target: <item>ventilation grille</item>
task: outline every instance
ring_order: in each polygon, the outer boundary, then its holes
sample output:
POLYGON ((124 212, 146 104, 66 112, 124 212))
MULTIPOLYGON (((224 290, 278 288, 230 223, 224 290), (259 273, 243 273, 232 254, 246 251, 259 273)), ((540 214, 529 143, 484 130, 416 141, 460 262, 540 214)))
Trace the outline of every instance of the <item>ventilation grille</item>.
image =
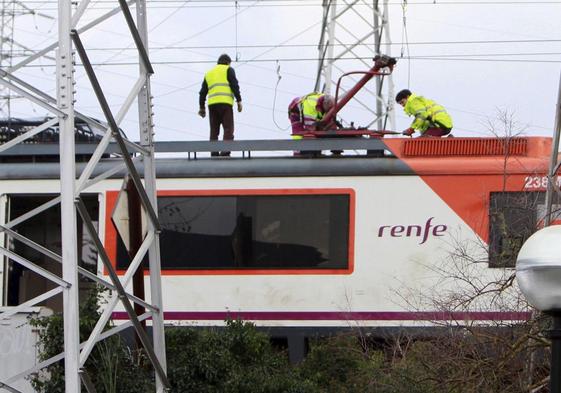
POLYGON ((479 139, 473 138, 423 138, 405 141, 403 148, 403 155, 409 157, 422 156, 426 157, 447 156, 523 156, 527 155, 528 140, 525 138, 519 138, 501 139, 497 138, 489 139, 483 138, 479 139))

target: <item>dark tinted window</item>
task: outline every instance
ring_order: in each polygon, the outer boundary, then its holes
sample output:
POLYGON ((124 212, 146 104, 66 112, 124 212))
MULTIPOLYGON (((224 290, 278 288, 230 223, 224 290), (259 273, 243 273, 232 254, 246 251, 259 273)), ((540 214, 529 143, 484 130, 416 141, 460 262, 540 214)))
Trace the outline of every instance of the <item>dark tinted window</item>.
MULTIPOLYGON (((545 207, 545 192, 538 191, 534 192, 501 192, 491 193, 490 201, 489 222, 490 227, 489 236, 489 267, 515 267, 517 255, 523 243, 539 228, 543 227, 543 218, 546 212, 545 207)), ((561 214, 559 198, 558 194, 553 194, 551 224, 560 224, 561 214)))
MULTIPOLYGON (((349 225, 349 210, 350 204, 348 195, 252 195, 245 196, 167 196, 158 198, 160 222, 163 230, 160 235, 162 269, 348 269, 349 225)), ((126 264, 126 258, 119 258, 119 268, 126 264)))
MULTIPOLYGON (((26 220, 14 227, 17 232, 36 243, 60 255, 61 251, 61 215, 60 204, 57 204, 26 220)), ((35 297, 55 287, 56 284, 18 263, 8 259, 7 264, 7 305, 17 305, 35 297)), ((11 237, 7 237, 7 248, 24 258, 34 263, 40 267, 60 276, 62 272, 62 265, 50 259, 40 252, 11 237)), ((93 273, 97 272, 97 251, 89 234, 83 222, 77 212, 78 250, 79 265, 93 273)), ((12 220, 36 208, 55 197, 57 195, 11 195, 9 220, 12 220)), ((97 195, 83 195, 82 198, 93 221, 94 228, 98 226, 99 207, 97 195)), ((54 296, 38 304, 44 305, 56 311, 62 311, 62 296, 54 296)), ((89 280, 80 275, 80 289, 87 289, 91 285, 89 280)))

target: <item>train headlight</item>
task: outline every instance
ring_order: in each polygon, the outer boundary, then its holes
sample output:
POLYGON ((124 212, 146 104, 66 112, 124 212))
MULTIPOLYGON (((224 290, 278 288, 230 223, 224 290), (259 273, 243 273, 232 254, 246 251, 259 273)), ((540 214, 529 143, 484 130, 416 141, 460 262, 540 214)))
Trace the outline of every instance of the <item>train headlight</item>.
POLYGON ((516 265, 516 276, 520 288, 529 303, 538 309, 545 312, 561 312, 561 225, 554 225, 542 229, 533 234, 522 246, 518 255, 516 265))

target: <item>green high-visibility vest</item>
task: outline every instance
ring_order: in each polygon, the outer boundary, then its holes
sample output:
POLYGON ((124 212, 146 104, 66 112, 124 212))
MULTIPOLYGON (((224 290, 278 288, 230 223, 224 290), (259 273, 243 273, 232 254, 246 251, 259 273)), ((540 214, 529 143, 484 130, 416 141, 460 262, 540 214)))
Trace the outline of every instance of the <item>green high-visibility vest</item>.
POLYGON ((318 93, 314 92, 307 95, 302 98, 300 103, 303 120, 304 125, 312 125, 323 118, 324 113, 320 112, 316 109, 317 103, 320 97, 324 95, 323 93, 318 93))
POLYGON ((208 100, 208 105, 223 103, 233 105, 234 101, 234 96, 227 78, 227 73, 229 65, 218 64, 205 74, 205 80, 208 86, 208 92, 207 96, 208 100))
POLYGON ((453 126, 452 119, 443 107, 432 100, 426 98, 415 94, 408 97, 404 110, 406 114, 416 117, 410 127, 421 132, 424 133, 428 128, 435 127, 451 129, 453 126))

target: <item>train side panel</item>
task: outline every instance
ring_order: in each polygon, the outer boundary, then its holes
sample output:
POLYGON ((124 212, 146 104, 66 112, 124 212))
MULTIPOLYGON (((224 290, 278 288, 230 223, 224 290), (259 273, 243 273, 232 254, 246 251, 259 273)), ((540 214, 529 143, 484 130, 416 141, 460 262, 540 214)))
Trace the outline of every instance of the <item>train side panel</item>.
MULTIPOLYGON (((354 177, 218 179, 163 179, 158 182, 159 193, 224 192, 243 189, 247 193, 288 193, 300 190, 332 190, 352 190, 355 198, 354 210, 350 212, 352 225, 350 229, 352 269, 344 273, 326 274, 319 272, 286 270, 248 272, 241 269, 224 273, 220 271, 202 273, 195 270, 164 272, 163 282, 166 319, 191 324, 220 324, 224 319, 240 317, 264 326, 350 326, 357 323, 366 326, 387 326, 425 324, 428 320, 438 319, 440 310, 430 305, 430 300, 460 284, 444 280, 446 260, 459 242, 485 246, 486 240, 477 231, 487 225, 489 185, 487 181, 476 180, 480 185, 468 195, 458 195, 453 208, 443 199, 420 176, 362 176, 354 177)), ((477 267, 479 277, 492 276, 495 272, 483 264, 477 267)), ((457 176, 454 181, 460 183, 470 180, 457 176)), ((483 248, 478 251, 485 257, 483 248)))

